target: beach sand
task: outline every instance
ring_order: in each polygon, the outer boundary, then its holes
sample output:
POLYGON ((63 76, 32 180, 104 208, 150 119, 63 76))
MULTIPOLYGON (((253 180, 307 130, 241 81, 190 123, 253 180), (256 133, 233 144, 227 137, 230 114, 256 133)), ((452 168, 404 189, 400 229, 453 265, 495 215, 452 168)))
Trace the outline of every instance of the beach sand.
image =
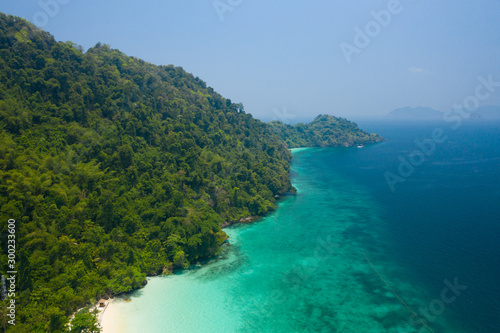
POLYGON ((100 314, 100 318, 99 322, 102 329, 101 332, 104 333, 112 333, 123 332, 123 328, 117 315, 116 308, 115 304, 113 299, 110 299, 108 304, 105 310, 100 314))
POLYGON ((310 149, 310 147, 302 147, 298 148, 290 148, 289 151, 293 153, 296 153, 301 151, 310 149))

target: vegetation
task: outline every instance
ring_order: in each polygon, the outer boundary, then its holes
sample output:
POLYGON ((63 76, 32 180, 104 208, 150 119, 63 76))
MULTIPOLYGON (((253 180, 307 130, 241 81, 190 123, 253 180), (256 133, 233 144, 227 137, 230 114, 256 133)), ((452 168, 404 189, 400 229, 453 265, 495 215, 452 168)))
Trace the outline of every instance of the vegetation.
POLYGON ((322 147, 349 146, 379 142, 385 140, 377 134, 370 134, 358 128, 357 124, 342 118, 336 117, 329 115, 319 115, 313 121, 308 124, 299 123, 293 126, 278 121, 274 121, 270 123, 280 137, 285 141, 289 148, 306 147, 322 147))
MULTIPOLYGON (((69 316, 100 298, 131 291, 144 285, 146 275, 169 274, 175 269, 183 269, 198 261, 217 255, 227 236, 220 227, 224 222, 262 215, 275 208, 275 200, 281 195, 294 192, 288 176, 292 156, 287 147, 347 145, 380 141, 381 137, 367 134, 346 120, 329 116, 320 116, 311 123, 292 126, 274 122, 270 126, 245 113, 243 106, 222 97, 198 78, 175 66, 155 66, 99 44, 85 52, 73 43, 56 42, 53 37, 20 18, 0 14, 0 218, 1 274, 6 274, 7 219, 16 219, 17 263, 16 326, 6 325, 11 332, 91 332, 96 330, 95 316, 86 309, 78 312, 69 327, 69 316)), ((1 306, 2 328, 5 323, 5 300, 1 306)))
MULTIPOLYGON (((198 78, 175 66, 155 66, 99 44, 85 52, 72 43, 56 42, 53 37, 20 18, 0 14, 0 232, 6 236, 8 219, 16 219, 18 285, 16 326, 7 325, 12 332, 63 332, 68 330, 69 316, 78 309, 102 297, 130 291, 143 285, 146 275, 166 274, 217 254, 227 236, 219 227, 224 221, 237 220, 250 215, 261 215, 275 208, 275 197, 294 191, 288 176, 291 154, 283 142, 268 125, 245 113, 243 106, 222 97, 198 78)), ((81 313, 73 325, 74 331, 91 331, 93 320, 81 313)), ((0 237, 2 275, 6 270, 7 237, 0 237)))

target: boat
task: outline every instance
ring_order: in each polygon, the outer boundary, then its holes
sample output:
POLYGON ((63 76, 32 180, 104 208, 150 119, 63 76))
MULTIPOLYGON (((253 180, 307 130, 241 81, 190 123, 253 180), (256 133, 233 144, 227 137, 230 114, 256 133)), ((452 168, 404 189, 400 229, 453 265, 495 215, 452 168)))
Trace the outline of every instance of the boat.
POLYGON ((362 145, 358 145, 357 148, 363 148, 366 146, 362 145))

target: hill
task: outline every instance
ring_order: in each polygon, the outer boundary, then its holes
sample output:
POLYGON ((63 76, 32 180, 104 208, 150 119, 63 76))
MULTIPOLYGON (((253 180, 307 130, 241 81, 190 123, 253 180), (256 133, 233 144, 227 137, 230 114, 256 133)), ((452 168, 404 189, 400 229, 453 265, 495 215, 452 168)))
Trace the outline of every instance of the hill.
POLYGON ((443 118, 443 113, 428 107, 414 107, 416 108, 408 107, 402 107, 404 108, 399 108, 392 111, 386 116, 389 118, 395 120, 439 120, 443 118))
POLYGON ((290 125, 277 121, 273 121, 269 123, 280 137, 284 140, 289 148, 306 147, 323 147, 350 146, 380 142, 385 140, 377 134, 370 134, 360 129, 356 123, 347 120, 343 118, 336 117, 329 115, 319 115, 311 122, 307 124, 301 123, 294 125, 290 125))
POLYGON ((500 120, 500 106, 496 106, 490 105, 492 106, 481 106, 475 111, 471 113, 471 117, 472 119, 493 120, 500 120))
MULTIPOLYGON (((100 43, 85 53, 73 43, 56 42, 52 36, 20 18, 0 14, 0 214, 2 221, 16 219, 17 261, 17 325, 9 328, 14 332, 66 331, 69 316, 78 308, 104 297, 130 291, 143 285, 146 275, 166 274, 217 254, 227 236, 219 227, 223 222, 261 215, 275 208, 275 198, 294 191, 288 176, 292 156, 282 141, 269 126, 245 113, 243 106, 221 96, 200 79, 175 66, 156 66, 126 55, 100 43)), ((1 273, 6 275, 7 251, 1 251, 1 273)), ((1 237, 0 246, 7 250, 7 237, 1 237)), ((1 223, 1 234, 7 235, 7 223, 1 223)), ((86 318, 83 314, 76 322, 86 318)))
MULTIPOLYGON (((412 121, 419 120, 423 121, 430 120, 444 120, 444 113, 440 112, 428 107, 420 107, 414 108, 408 107, 404 107, 392 111, 387 115, 387 119, 396 120, 405 120, 412 121)), ((489 105, 491 106, 481 106, 470 112, 463 110, 468 114, 470 113, 470 120, 500 120, 500 106, 489 105)), ((453 110, 449 110, 454 114, 457 112, 453 110)))
MULTIPOLYGON (((0 203, 0 218, 4 221, 14 218, 16 229, 16 326, 8 326, 11 332, 68 332, 69 317, 79 308, 94 303, 97 299, 141 288, 147 275, 168 274, 217 255, 227 237, 220 225, 254 216, 261 216, 274 209, 278 197, 295 192, 289 178, 291 156, 288 147, 349 145, 381 141, 380 137, 362 131, 349 121, 329 116, 318 116, 311 124, 291 126, 275 123, 268 125, 245 113, 243 105, 222 97, 200 79, 173 65, 157 66, 129 56, 100 43, 86 52, 71 42, 57 42, 51 35, 22 19, 0 13, 0 203)), ((73 331, 95 330, 95 317, 81 310, 72 322, 73 331)), ((2 250, 0 273, 5 275, 8 257, 2 250)), ((0 237, 0 247, 7 249, 8 237, 0 237)), ((1 223, 1 235, 8 235, 7 223, 1 223)), ((8 299, 1 304, 4 310, 8 299)))

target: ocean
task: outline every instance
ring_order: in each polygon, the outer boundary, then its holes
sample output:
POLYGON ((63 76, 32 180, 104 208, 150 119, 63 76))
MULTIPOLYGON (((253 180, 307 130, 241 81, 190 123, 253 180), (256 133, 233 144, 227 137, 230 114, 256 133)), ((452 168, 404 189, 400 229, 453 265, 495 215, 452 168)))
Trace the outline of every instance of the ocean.
POLYGON ((281 200, 276 211, 252 224, 234 226, 225 230, 231 238, 220 257, 205 264, 171 276, 150 278, 145 288, 115 300, 111 318, 117 332, 433 332, 500 332, 500 124, 472 122, 454 129, 445 123, 364 122, 361 127, 383 135, 388 141, 359 148, 314 148, 293 150, 292 179, 298 195, 281 200))

